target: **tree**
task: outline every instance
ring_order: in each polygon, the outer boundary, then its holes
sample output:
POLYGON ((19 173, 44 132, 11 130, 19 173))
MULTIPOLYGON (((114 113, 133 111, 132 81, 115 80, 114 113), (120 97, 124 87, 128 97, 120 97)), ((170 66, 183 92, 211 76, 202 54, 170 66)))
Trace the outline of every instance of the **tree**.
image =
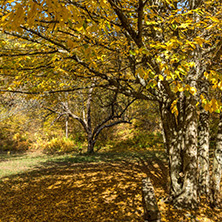
MULTIPOLYGON (((198 157, 198 173, 199 171, 198 180, 199 188, 198 188, 200 197, 202 195, 209 197, 210 176, 209 173, 209 150, 210 136, 209 115, 209 111, 206 111, 202 105, 201 105, 199 109, 200 112, 199 117, 199 121, 198 132, 199 136, 198 157)), ((209 83, 205 78, 200 84, 200 92, 203 97, 203 94, 205 98, 209 100, 209 83)))
MULTIPOLYGON (((20 2, 8 0, 2 4, 2 19, 1 26, 4 33, 22 40, 23 47, 11 48, 0 55, 4 59, 1 68, 3 74, 17 68, 18 73, 12 75, 16 75, 18 79, 9 89, 1 89, 5 91, 16 90, 18 85, 24 84, 23 77, 36 84, 36 88, 31 86, 31 93, 65 91, 73 90, 75 86, 75 78, 99 78, 98 85, 138 99, 153 100, 158 101, 166 140, 171 182, 171 194, 175 207, 195 207, 198 201, 197 196, 198 181, 196 176, 198 171, 197 162, 197 137, 198 115, 197 110, 199 83, 205 76, 215 88, 221 88, 221 56, 222 50, 221 27, 221 1, 174 0, 152 1, 145 0, 131 1, 126 0, 122 1, 107 0, 97 1, 47 1, 29 0, 20 2), (61 82, 64 76, 72 80, 68 85, 61 82), (37 70, 41 75, 42 82, 31 71, 37 70)), ((208 101, 202 96, 201 103, 207 111, 212 111, 220 108, 220 103, 214 99, 208 101)), ((28 83, 20 92, 30 91, 28 83)))
POLYGON ((99 92, 94 92, 96 91, 94 82, 89 89, 87 93, 81 92, 86 95, 86 105, 81 106, 81 112, 77 112, 77 109, 72 106, 73 102, 76 106, 77 100, 69 99, 72 101, 65 101, 67 102, 61 101, 59 104, 61 109, 57 108, 56 110, 48 107, 44 107, 49 111, 57 115, 56 120, 60 119, 63 116, 69 117, 79 122, 83 128, 87 136, 88 147, 87 150, 88 153, 94 153, 94 147, 101 132, 105 129, 122 123, 126 123, 131 124, 131 117, 127 116, 126 112, 133 103, 135 99, 129 101, 125 98, 120 96, 117 92, 113 93, 106 90, 103 94, 100 89, 99 92), (97 117, 95 121, 95 116, 98 116, 99 113, 100 118, 97 117))
POLYGON ((221 123, 222 118, 222 114, 220 114, 220 118, 218 126, 217 140, 216 144, 216 148, 214 152, 213 164, 212 177, 211 184, 212 192, 212 196, 211 201, 213 206, 215 207, 219 207, 220 199, 220 187, 222 168, 222 129, 222 121, 221 123))

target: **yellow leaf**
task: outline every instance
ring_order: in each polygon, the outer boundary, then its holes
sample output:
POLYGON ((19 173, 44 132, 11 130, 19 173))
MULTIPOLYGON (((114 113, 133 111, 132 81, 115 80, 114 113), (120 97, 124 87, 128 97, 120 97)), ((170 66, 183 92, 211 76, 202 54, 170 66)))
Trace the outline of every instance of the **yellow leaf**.
POLYGON ((194 50, 196 48, 195 44, 192 42, 188 42, 188 43, 194 50))
POLYGON ((213 111, 217 111, 215 110, 219 109, 218 101, 214 98, 211 100, 212 104, 213 111))
POLYGON ((5 21, 7 17, 10 17, 8 16, 12 13, 9 13, 3 16, 2 17, 1 19, 3 23, 5 21))
POLYGON ((143 78, 145 74, 145 69, 144 71, 143 67, 140 67, 137 69, 137 73, 141 76, 139 77, 143 78))
POLYGON ((72 50, 75 46, 74 42, 72 40, 68 39, 67 42, 67 46, 72 50))
POLYGON ((175 114, 177 116, 178 116, 178 112, 177 105, 178 99, 177 99, 173 101, 171 105, 171 112, 175 114))
POLYGON ((158 76, 161 81, 165 80, 163 79, 165 78, 161 75, 158 76))
POLYGON ((211 74, 215 76, 217 75, 217 72, 214 70, 210 70, 210 74, 211 74))
POLYGON ((189 65, 190 67, 194 67, 195 66, 195 62, 190 62, 189 65))
POLYGON ((205 99, 202 93, 200 96, 201 101, 202 100, 203 101, 205 99))
POLYGON ((190 89, 189 90, 192 95, 195 95, 197 91, 195 87, 190 87, 190 89))
POLYGON ((204 109, 207 111, 209 111, 211 107, 210 104, 211 103, 207 103, 204 105, 204 109))
POLYGON ((19 5, 18 9, 17 10, 16 16, 19 18, 24 15, 24 11, 22 5, 19 5))
POLYGON ((214 28, 217 24, 215 24, 215 23, 211 25, 206 28, 206 30, 214 28))
POLYGON ((178 82, 175 87, 175 91, 177 92, 177 91, 181 92, 185 90, 184 89, 183 85, 179 82, 178 82))
POLYGON ((194 39, 195 43, 201 46, 202 47, 204 42, 206 41, 202 38, 198 37, 194 39))
POLYGON ((178 27, 181 28, 185 28, 189 27, 190 23, 183 23, 178 27))
POLYGON ((210 19, 215 22, 219 23, 220 22, 218 18, 214 17, 211 16, 210 19))
POLYGON ((209 76, 210 75, 206 72, 204 72, 204 75, 207 79, 209 76))

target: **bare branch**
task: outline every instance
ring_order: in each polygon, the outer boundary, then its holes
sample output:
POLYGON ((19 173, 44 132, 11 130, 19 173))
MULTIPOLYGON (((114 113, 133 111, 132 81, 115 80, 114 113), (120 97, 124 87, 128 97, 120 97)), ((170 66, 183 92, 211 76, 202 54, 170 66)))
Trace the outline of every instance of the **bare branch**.
POLYGON ((79 122, 83 127, 85 129, 86 133, 89 133, 89 130, 86 122, 80 117, 72 113, 69 108, 67 104, 63 103, 61 103, 63 107, 66 111, 67 114, 69 114, 69 116, 78 121, 79 121, 79 122))
POLYGON ((98 129, 95 133, 94 136, 94 140, 93 138, 94 142, 95 143, 99 135, 103 129, 111 127, 119 124, 124 123, 132 124, 132 122, 124 120, 119 120, 117 121, 116 121, 106 125, 104 125, 99 128, 98 129))
POLYGON ((43 52, 39 52, 25 53, 11 54, 4 53, 0 54, 0 57, 8 57, 6 56, 11 57, 26 56, 41 55, 49 54, 53 54, 58 52, 58 50, 53 50, 55 51, 43 52))

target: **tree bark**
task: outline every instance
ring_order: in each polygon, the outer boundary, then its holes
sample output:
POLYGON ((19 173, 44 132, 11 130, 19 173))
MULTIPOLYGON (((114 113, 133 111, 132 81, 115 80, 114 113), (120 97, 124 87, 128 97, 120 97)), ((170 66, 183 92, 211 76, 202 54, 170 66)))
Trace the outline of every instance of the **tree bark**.
POLYGON ((69 129, 68 124, 69 120, 69 116, 67 116, 66 119, 65 124, 66 122, 66 127, 65 132, 66 130, 66 137, 67 139, 69 135, 68 134, 69 129))
POLYGON ((216 148, 214 154, 213 164, 212 177, 212 186, 211 184, 212 190, 212 196, 211 201, 213 206, 218 208, 221 201, 220 198, 220 186, 222 170, 222 114, 220 114, 220 119, 218 127, 218 130, 216 148))
MULTIPOLYGON (((200 109, 199 121, 198 134, 199 141, 198 154, 198 188, 199 196, 204 196, 208 197, 209 191, 209 136, 209 112, 204 109, 201 104, 200 109)), ((200 88, 200 93, 204 95, 204 96, 208 98, 208 91, 209 85, 206 79, 201 85, 200 88)))
POLYGON ((184 132, 185 140, 184 148, 182 151, 183 176, 183 186, 180 194, 173 200, 176 207, 183 208, 196 208, 197 206, 197 135, 197 123, 196 100, 192 97, 194 96, 190 96, 186 101, 185 112, 185 134, 184 132))
POLYGON ((87 102, 86 108, 87 106, 87 129, 88 145, 87 152, 90 153, 94 153, 94 147, 92 135, 93 134, 92 129, 91 112, 92 95, 93 89, 94 84, 92 84, 92 86, 89 90, 87 102))
POLYGON ((150 178, 144 178, 142 181, 142 200, 144 211, 144 218, 145 222, 159 222, 161 221, 161 217, 159 209, 157 203, 155 195, 154 189, 150 180, 150 178))
POLYGON ((165 146, 166 144, 166 151, 168 155, 169 174, 170 178, 170 188, 169 192, 171 197, 175 196, 177 194, 181 191, 182 183, 181 185, 180 174, 182 171, 181 149, 181 143, 180 143, 182 139, 178 137, 181 137, 181 129, 178 133, 178 127, 175 118, 174 114, 171 112, 170 105, 165 102, 160 104, 160 109, 162 122, 163 130, 165 135, 164 136, 166 141, 165 146))
POLYGON ((94 144, 95 144, 93 140, 91 135, 88 135, 88 142, 87 153, 91 154, 94 153, 94 144))
POLYGON ((175 207, 182 208, 195 208, 197 204, 197 122, 196 101, 194 97, 190 96, 187 98, 182 96, 179 102, 178 107, 178 115, 172 114, 170 106, 165 103, 161 104, 160 108, 164 131, 166 139, 166 144, 169 161, 170 183, 171 181, 170 190, 170 197, 175 207))

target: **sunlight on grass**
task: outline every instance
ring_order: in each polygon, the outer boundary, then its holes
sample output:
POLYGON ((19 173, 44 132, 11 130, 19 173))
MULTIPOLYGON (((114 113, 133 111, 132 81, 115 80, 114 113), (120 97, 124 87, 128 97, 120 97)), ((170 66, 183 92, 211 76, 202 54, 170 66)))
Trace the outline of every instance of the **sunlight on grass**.
MULTIPOLYGON (((42 163, 44 163, 50 161, 54 161, 57 159, 63 157, 61 156, 54 156, 50 155, 50 156, 39 153, 29 153, 27 154, 6 154, 1 156, 0 163, 0 179, 4 177, 13 175, 26 172, 26 171, 33 170, 33 168, 37 166, 42 163)), ((63 155, 64 159, 66 155, 63 155)))

